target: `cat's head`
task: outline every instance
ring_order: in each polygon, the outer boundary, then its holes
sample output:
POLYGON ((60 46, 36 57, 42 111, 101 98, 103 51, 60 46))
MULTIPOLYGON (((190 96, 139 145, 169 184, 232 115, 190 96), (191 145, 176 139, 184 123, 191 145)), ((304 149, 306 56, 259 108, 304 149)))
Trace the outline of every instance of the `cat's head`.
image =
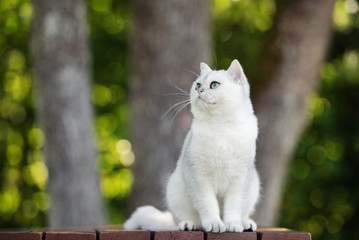
POLYGON ((241 66, 238 60, 233 60, 230 66, 227 70, 222 70, 216 71, 211 69, 207 64, 203 63, 200 64, 201 72, 198 78, 193 83, 190 91, 191 101, 191 109, 194 115, 201 114, 227 114, 244 108, 251 107, 251 103, 249 97, 249 84, 241 66))

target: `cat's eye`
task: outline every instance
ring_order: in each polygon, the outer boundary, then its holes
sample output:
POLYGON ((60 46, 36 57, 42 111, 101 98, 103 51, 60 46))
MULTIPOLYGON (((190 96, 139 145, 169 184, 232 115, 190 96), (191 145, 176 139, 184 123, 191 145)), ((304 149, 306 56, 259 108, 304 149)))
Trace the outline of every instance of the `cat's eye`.
POLYGON ((219 82, 213 81, 212 83, 211 81, 210 88, 213 89, 217 88, 220 84, 219 82))
POLYGON ((195 89, 197 92, 201 87, 202 85, 199 83, 197 83, 195 89))

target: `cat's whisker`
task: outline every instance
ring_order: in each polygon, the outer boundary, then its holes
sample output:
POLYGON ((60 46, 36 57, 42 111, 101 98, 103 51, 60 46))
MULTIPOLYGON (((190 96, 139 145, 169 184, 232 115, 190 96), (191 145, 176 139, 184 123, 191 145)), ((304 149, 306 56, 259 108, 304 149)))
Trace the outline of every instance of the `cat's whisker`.
POLYGON ((196 72, 186 69, 184 70, 186 71, 193 74, 197 77, 199 77, 199 73, 198 75, 196 72))
POLYGON ((183 105, 181 104, 185 104, 189 102, 189 101, 187 98, 186 100, 178 102, 179 103, 176 103, 169 108, 161 117, 162 118, 167 115, 167 114, 173 110, 177 107, 183 105))
POLYGON ((188 106, 186 105, 190 104, 190 102, 186 102, 184 103, 183 103, 179 105, 174 108, 173 109, 170 115, 170 119, 172 119, 173 114, 177 115, 175 113, 180 109, 183 107, 188 106))
POLYGON ((215 53, 215 66, 214 70, 218 69, 217 68, 218 61, 217 56, 215 53))
MULTIPOLYGON (((177 103, 176 103, 173 105, 161 116, 162 118, 168 114, 170 114, 171 124, 172 124, 177 115, 187 106, 190 104, 191 104, 192 100, 189 92, 188 92, 180 87, 174 82, 170 80, 169 79, 170 84, 179 91, 180 92, 178 92, 163 94, 164 96, 168 96, 185 97, 186 99, 177 103)), ((194 74, 197 76, 198 76, 195 72, 191 72, 194 74)), ((190 70, 185 70, 188 71, 190 70)))
POLYGON ((189 102, 183 105, 175 111, 175 115, 173 117, 171 121, 171 126, 173 123, 173 122, 178 114, 185 109, 185 107, 189 105, 191 103, 189 102))
POLYGON ((177 108, 177 107, 182 105, 183 104, 187 103, 188 100, 184 100, 184 101, 179 102, 171 106, 162 116, 163 117, 165 116, 172 111, 177 108))
POLYGON ((169 81, 173 87, 174 87, 182 93, 190 95, 188 94, 190 93, 180 87, 174 82, 170 80, 169 81))
POLYGON ((190 99, 191 104, 197 97, 195 96, 191 96, 190 99))
POLYGON ((191 66, 199 72, 201 72, 199 67, 198 69, 198 66, 194 65, 193 65, 191 66))
POLYGON ((187 97, 190 95, 187 93, 165 93, 167 94, 163 94, 163 96, 174 96, 172 95, 183 96, 187 97))

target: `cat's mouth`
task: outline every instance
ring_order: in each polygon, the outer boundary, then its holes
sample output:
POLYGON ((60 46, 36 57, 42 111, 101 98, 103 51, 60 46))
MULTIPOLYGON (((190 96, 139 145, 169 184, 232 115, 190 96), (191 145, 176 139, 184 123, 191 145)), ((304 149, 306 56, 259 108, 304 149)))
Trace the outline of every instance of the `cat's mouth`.
POLYGON ((214 105, 217 103, 215 102, 211 102, 206 100, 200 96, 198 96, 197 100, 197 104, 199 101, 201 104, 210 105, 214 105))

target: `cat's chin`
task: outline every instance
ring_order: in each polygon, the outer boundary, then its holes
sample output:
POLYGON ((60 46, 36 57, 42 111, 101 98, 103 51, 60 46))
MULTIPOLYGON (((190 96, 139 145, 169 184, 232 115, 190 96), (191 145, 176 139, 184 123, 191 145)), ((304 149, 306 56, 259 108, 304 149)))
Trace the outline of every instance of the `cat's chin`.
POLYGON ((205 107, 209 105, 215 105, 218 103, 216 102, 211 102, 207 101, 202 98, 198 97, 200 98, 197 98, 196 103, 197 105, 202 107, 205 106, 205 107))

